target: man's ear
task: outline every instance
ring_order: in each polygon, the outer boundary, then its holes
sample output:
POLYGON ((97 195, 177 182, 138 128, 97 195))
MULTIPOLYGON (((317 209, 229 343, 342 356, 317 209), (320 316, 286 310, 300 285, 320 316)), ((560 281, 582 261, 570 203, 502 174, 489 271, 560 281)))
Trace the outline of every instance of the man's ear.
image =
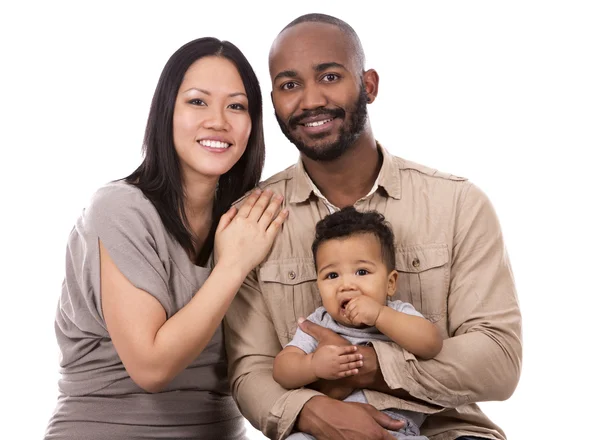
POLYGON ((387 294, 389 297, 393 297, 395 295, 396 291, 396 286, 398 277, 398 273, 396 270, 392 270, 388 275, 387 294))
POLYGON ((364 86, 367 94, 367 102, 370 103, 374 102, 375 98, 377 97, 378 91, 379 77, 377 72, 373 69, 369 69, 363 73, 362 77, 364 86))

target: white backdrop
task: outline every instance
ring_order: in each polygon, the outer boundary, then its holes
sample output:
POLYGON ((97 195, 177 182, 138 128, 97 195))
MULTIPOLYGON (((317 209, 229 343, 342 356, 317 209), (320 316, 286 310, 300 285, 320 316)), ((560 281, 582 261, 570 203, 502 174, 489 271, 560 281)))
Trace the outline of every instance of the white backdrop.
POLYGON ((0 140, 1 242, 0 263, 3 309, 1 320, 3 403, 0 438, 41 439, 57 397, 57 349, 52 324, 64 270, 66 236, 91 193, 103 183, 129 174, 140 162, 140 148, 149 105, 161 69, 172 52, 191 39, 209 35, 232 41, 244 51, 256 70, 263 87, 267 157, 264 178, 294 162, 298 152, 279 132, 270 102, 267 56, 272 39, 293 17, 310 12, 330 13, 348 21, 362 38, 368 66, 379 70, 380 97, 368 108, 376 136, 392 153, 454 174, 468 177, 490 196, 500 218, 514 270, 524 318, 525 355, 521 383, 508 402, 482 404, 488 415, 505 429, 510 440, 556 438, 553 433, 594 435, 598 392, 597 368, 589 359, 597 349, 598 274, 600 259, 597 164, 593 160, 600 145, 600 8, 593 1, 502 1, 354 2, 350 1, 256 2, 205 1, 171 2, 90 2, 3 2, 0 8, 0 140))

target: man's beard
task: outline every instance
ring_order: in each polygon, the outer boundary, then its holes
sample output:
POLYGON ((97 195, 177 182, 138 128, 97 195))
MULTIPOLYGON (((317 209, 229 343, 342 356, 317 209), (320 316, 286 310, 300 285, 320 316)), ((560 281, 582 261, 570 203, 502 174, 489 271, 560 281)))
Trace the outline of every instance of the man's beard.
MULTIPOLYGON (((291 132, 297 125, 299 121, 305 118, 323 115, 333 118, 338 117, 344 119, 347 112, 340 108, 332 109, 331 110, 322 108, 311 111, 307 111, 297 116, 290 118, 289 124, 284 123, 275 112, 275 115, 281 130, 288 140, 294 144, 302 154, 315 161, 331 161, 338 158, 351 147, 363 131, 367 120, 367 106, 368 98, 365 87, 363 85, 354 106, 350 111, 351 115, 349 127, 344 125, 340 128, 337 140, 327 144, 311 147, 298 138, 293 136, 291 132)), ((328 133, 322 133, 311 136, 312 139, 317 140, 330 134, 328 133)))

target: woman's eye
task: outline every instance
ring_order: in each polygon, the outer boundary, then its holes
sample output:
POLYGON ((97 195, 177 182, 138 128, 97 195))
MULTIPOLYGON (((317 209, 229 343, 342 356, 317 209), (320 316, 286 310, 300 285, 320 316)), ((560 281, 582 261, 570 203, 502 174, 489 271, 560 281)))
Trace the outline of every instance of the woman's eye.
POLYGON ((193 99, 189 101, 190 104, 198 106, 204 106, 206 105, 205 102, 200 99, 193 99))
POLYGON ((235 110, 246 110, 246 107, 244 105, 237 103, 235 104, 231 104, 229 107, 235 110))

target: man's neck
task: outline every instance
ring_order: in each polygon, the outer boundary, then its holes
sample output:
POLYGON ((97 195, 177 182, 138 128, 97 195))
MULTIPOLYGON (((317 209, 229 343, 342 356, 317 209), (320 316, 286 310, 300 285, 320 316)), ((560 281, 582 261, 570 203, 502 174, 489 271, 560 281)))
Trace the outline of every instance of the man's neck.
POLYGON ((315 161, 302 155, 303 164, 307 173, 313 182, 330 203, 340 208, 353 205, 358 200, 367 195, 372 188, 376 180, 383 161, 382 157, 378 150, 376 142, 372 135, 365 133, 340 157, 332 161, 315 161))

